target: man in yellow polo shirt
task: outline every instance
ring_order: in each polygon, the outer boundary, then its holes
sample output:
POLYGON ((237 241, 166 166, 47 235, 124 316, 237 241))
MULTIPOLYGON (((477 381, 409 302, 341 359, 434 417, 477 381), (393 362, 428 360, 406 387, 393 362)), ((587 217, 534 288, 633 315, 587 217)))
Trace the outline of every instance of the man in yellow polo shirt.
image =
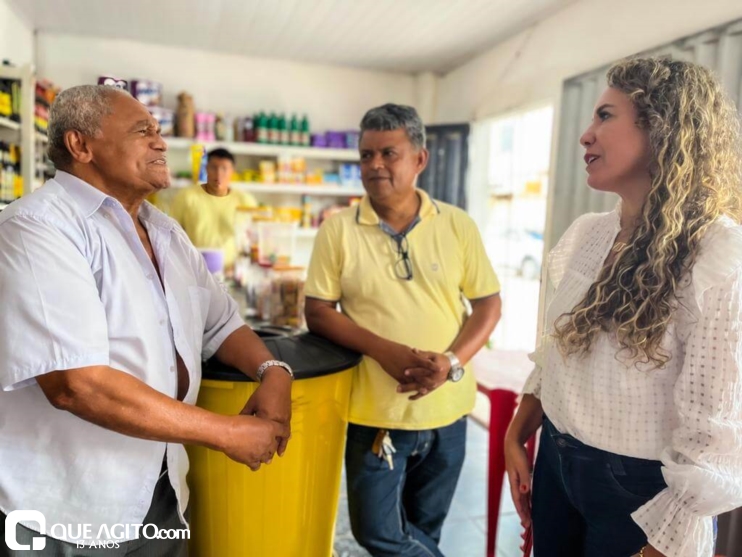
POLYGON ((358 206, 348 208, 324 222, 315 241, 306 284, 306 316, 310 330, 366 355, 353 378, 346 452, 346 467, 351 528, 358 542, 376 557, 443 556, 438 547, 443 521, 447 515, 465 457, 466 416, 474 407, 476 383, 467 363, 487 341, 500 316, 499 283, 486 254, 476 225, 463 210, 434 200, 415 185, 428 160, 423 125, 414 108, 389 104, 370 110, 361 121, 361 175, 366 194, 358 206), (468 316, 464 298, 470 301, 472 310, 468 316))
POLYGON ((236 247, 234 225, 234 220, 237 208, 241 206, 253 207, 257 206, 257 202, 251 194, 234 190, 231 185, 234 168, 234 156, 226 149, 218 148, 208 152, 207 163, 207 184, 195 184, 177 193, 173 200, 169 213, 182 226, 196 248, 216 248, 223 251, 225 267, 228 271, 233 267, 236 256, 236 247))

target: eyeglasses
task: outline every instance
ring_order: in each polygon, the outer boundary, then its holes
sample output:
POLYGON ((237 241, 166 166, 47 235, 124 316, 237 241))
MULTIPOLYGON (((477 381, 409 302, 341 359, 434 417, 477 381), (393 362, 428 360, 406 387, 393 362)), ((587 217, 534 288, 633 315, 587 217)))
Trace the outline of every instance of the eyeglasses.
POLYGON ((397 253, 399 257, 394 266, 394 271, 397 278, 409 281, 413 279, 413 272, 411 260, 409 256, 409 247, 406 235, 394 237, 396 245, 397 253))

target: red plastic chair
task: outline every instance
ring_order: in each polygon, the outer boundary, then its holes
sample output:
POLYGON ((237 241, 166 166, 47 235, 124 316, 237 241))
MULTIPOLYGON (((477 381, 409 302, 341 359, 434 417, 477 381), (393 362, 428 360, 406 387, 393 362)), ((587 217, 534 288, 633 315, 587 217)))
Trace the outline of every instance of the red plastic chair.
MULTIPOLYGON (((497 388, 493 389, 478 383, 478 390, 489 398, 490 406, 489 445, 487 526, 487 546, 486 557, 496 557, 496 540, 504 478, 506 473, 504 453, 504 442, 507 429, 514 415, 517 404, 517 394, 513 391, 497 388)), ((529 461, 533 466, 536 444, 536 440, 534 435, 527 443, 529 461)))

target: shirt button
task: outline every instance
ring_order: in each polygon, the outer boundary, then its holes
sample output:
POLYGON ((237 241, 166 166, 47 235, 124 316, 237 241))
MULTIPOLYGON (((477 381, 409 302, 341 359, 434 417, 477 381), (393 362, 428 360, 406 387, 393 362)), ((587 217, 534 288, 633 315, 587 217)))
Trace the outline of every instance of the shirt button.
POLYGON ((561 447, 565 447, 567 444, 567 443, 564 439, 560 438, 558 439, 557 440, 557 445, 561 447))
POLYGON ((151 280, 153 279, 153 274, 149 273, 147 276, 148 279, 151 280))
POLYGON ((175 368, 176 370, 175 366, 170 366, 170 370, 171 372, 175 372, 175 368))
POLYGON ((159 323, 160 325, 164 325, 165 323, 165 319, 160 319, 159 323))

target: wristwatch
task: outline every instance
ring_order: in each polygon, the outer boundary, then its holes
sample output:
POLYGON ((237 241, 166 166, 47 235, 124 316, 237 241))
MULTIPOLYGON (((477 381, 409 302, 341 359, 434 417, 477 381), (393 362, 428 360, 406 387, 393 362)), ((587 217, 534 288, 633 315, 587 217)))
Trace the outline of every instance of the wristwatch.
POLYGON ((452 351, 448 351, 443 354, 449 359, 451 365, 447 379, 452 382, 457 382, 461 380, 464 376, 465 370, 457 356, 452 351))
POLYGON ((284 368, 289 375, 292 381, 294 380, 294 374, 292 368, 286 363, 282 361, 276 360, 268 360, 261 364, 258 369, 256 375, 258 382, 262 382, 263 375, 268 368, 273 367, 280 367, 284 368))

